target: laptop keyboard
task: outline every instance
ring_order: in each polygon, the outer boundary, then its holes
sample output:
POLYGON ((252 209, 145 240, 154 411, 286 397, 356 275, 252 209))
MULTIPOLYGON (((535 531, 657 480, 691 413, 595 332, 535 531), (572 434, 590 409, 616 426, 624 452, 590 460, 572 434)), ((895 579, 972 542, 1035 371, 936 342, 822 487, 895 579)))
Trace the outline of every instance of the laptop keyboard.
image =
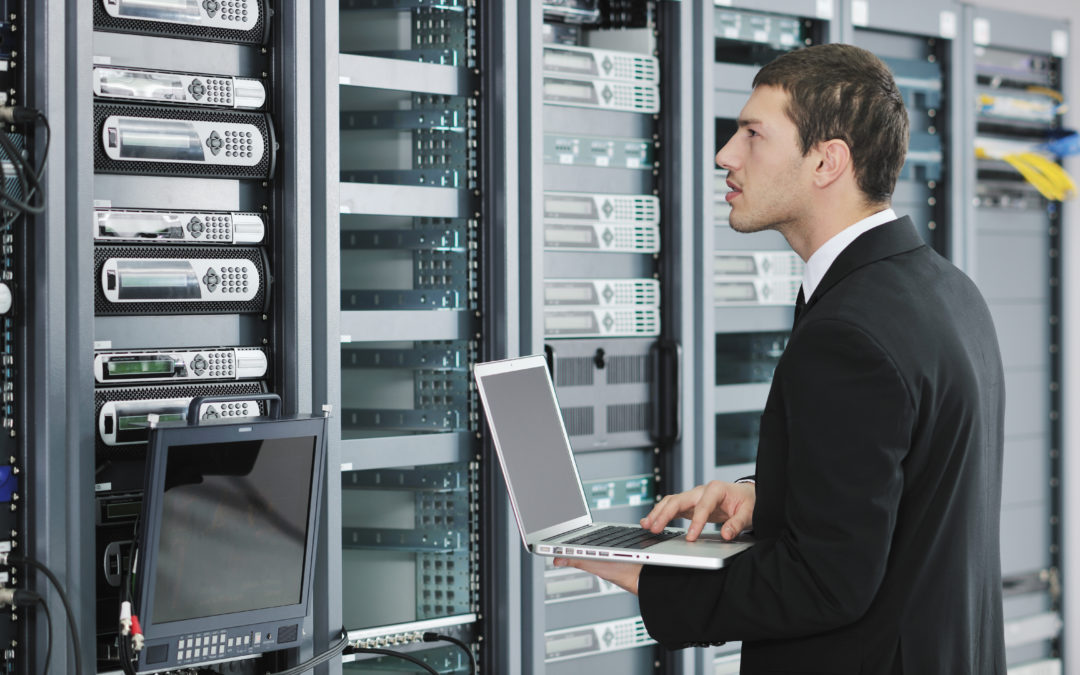
POLYGON ((639 527, 616 526, 607 526, 561 543, 601 547, 639 549, 643 549, 675 537, 682 533, 675 531, 665 530, 658 534, 639 527))

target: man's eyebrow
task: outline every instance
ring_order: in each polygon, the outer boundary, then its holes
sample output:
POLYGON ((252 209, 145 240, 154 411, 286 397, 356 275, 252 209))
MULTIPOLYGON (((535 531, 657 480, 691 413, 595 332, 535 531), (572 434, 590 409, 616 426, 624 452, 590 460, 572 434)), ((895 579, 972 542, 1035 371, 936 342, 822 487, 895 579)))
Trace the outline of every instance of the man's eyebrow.
POLYGON ((753 118, 739 118, 737 121, 738 128, 742 128, 754 124, 760 124, 761 120, 753 118))

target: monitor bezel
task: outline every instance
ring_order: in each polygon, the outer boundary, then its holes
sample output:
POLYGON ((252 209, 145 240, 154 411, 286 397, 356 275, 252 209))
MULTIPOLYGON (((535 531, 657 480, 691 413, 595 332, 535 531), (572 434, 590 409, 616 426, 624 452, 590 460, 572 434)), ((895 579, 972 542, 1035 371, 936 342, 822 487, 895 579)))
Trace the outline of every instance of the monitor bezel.
MULTIPOLYGON (((134 609, 139 618, 144 637, 148 643, 195 633, 287 621, 303 622, 309 614, 320 523, 322 497, 327 476, 326 417, 298 417, 277 419, 248 418, 242 422, 206 422, 191 426, 179 422, 159 424, 152 428, 147 451, 143 503, 138 530, 137 579, 134 609), (151 565, 157 559, 163 501, 153 497, 162 494, 165 478, 167 449, 179 446, 314 436, 313 465, 310 484, 307 532, 299 602, 290 604, 159 623, 154 620, 152 606, 157 572, 151 565)), ((298 642, 279 648, 284 649, 300 646, 298 642)))

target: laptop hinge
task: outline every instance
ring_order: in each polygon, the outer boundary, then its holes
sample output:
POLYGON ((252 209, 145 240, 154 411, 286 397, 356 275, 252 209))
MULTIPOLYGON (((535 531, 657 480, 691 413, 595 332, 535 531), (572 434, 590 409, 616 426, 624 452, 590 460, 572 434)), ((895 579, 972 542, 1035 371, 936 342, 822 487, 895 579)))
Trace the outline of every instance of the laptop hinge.
POLYGON ((557 538, 561 538, 582 530, 592 527, 594 525, 590 523, 583 526, 551 536, 551 537, 541 540, 543 542, 548 542, 553 540, 557 538))

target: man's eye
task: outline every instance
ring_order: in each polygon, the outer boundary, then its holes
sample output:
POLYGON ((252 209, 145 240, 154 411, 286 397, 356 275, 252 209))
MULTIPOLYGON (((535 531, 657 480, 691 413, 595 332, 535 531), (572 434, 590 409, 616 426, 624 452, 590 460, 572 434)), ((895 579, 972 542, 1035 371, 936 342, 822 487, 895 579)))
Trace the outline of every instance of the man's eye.
POLYGON ((758 136, 758 134, 755 130, 748 128, 746 130, 748 135, 752 137, 757 136, 758 136))

